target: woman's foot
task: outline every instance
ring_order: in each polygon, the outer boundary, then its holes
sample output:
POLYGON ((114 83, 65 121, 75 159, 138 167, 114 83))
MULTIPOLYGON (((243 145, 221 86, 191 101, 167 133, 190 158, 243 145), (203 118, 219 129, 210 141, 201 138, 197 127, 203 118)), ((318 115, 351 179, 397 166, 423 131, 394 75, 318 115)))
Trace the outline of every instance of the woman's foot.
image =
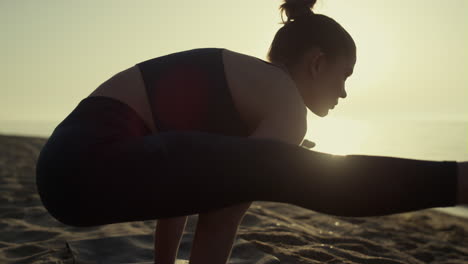
POLYGON ((458 195, 457 200, 458 200, 457 204, 462 204, 467 205, 468 203, 468 161, 464 162, 458 162, 458 195))

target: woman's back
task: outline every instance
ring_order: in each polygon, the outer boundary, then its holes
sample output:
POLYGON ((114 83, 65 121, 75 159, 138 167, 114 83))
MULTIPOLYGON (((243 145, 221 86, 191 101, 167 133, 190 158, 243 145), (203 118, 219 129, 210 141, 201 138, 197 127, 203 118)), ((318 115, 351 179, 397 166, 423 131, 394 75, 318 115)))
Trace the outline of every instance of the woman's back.
POLYGON ((99 86, 90 96, 106 96, 124 102, 136 111, 153 133, 162 130, 194 130, 232 135, 247 136, 257 127, 262 118, 258 113, 264 113, 262 101, 266 98, 251 98, 259 95, 253 89, 260 91, 268 89, 273 89, 273 85, 278 83, 277 78, 284 78, 285 72, 281 69, 260 59, 225 49, 210 48, 183 51, 159 57, 142 62, 117 74, 99 86))

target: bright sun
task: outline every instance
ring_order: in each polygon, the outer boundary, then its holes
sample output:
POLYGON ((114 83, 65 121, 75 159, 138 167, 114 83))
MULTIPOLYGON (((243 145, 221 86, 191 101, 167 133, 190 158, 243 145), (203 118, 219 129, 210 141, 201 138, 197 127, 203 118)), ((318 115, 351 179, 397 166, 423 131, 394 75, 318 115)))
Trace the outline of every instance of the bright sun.
POLYGON ((369 124, 363 121, 333 118, 324 118, 326 119, 314 120, 309 120, 308 125, 308 131, 306 135, 306 138, 316 143, 316 146, 312 150, 338 155, 344 155, 362 152, 362 145, 369 136, 369 124))

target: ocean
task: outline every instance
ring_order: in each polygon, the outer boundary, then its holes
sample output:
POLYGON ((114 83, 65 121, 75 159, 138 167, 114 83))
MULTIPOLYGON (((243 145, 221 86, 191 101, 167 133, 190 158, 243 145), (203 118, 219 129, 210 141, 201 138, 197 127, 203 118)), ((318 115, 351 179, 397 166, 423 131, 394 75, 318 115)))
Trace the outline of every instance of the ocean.
POLYGON ((315 150, 341 155, 352 154, 378 155, 431 160, 445 160, 464 161, 468 160, 468 121, 440 121, 418 120, 361 120, 322 118, 324 119, 309 120, 306 138, 316 143, 315 150))
MULTIPOLYGON (((373 155, 439 161, 468 161, 468 121, 451 121, 409 120, 362 120, 327 118, 309 119, 306 139, 312 141, 317 144, 312 150, 340 155, 352 154, 373 155)), ((60 121, 0 121, 0 134, 45 137, 49 137, 60 121)), ((468 209, 462 206, 447 208, 438 208, 438 210, 468 218, 468 209)))

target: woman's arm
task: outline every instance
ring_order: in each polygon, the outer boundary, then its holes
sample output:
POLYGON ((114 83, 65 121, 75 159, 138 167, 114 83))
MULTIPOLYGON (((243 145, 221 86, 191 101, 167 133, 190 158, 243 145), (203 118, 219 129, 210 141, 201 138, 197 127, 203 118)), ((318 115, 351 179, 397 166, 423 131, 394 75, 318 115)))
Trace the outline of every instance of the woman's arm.
POLYGON ((296 145, 300 145, 304 138, 307 131, 307 126, 306 113, 301 113, 300 111, 292 110, 282 112, 273 112, 266 117, 261 121, 256 129, 248 138, 262 138, 273 139, 292 144, 296 145))

